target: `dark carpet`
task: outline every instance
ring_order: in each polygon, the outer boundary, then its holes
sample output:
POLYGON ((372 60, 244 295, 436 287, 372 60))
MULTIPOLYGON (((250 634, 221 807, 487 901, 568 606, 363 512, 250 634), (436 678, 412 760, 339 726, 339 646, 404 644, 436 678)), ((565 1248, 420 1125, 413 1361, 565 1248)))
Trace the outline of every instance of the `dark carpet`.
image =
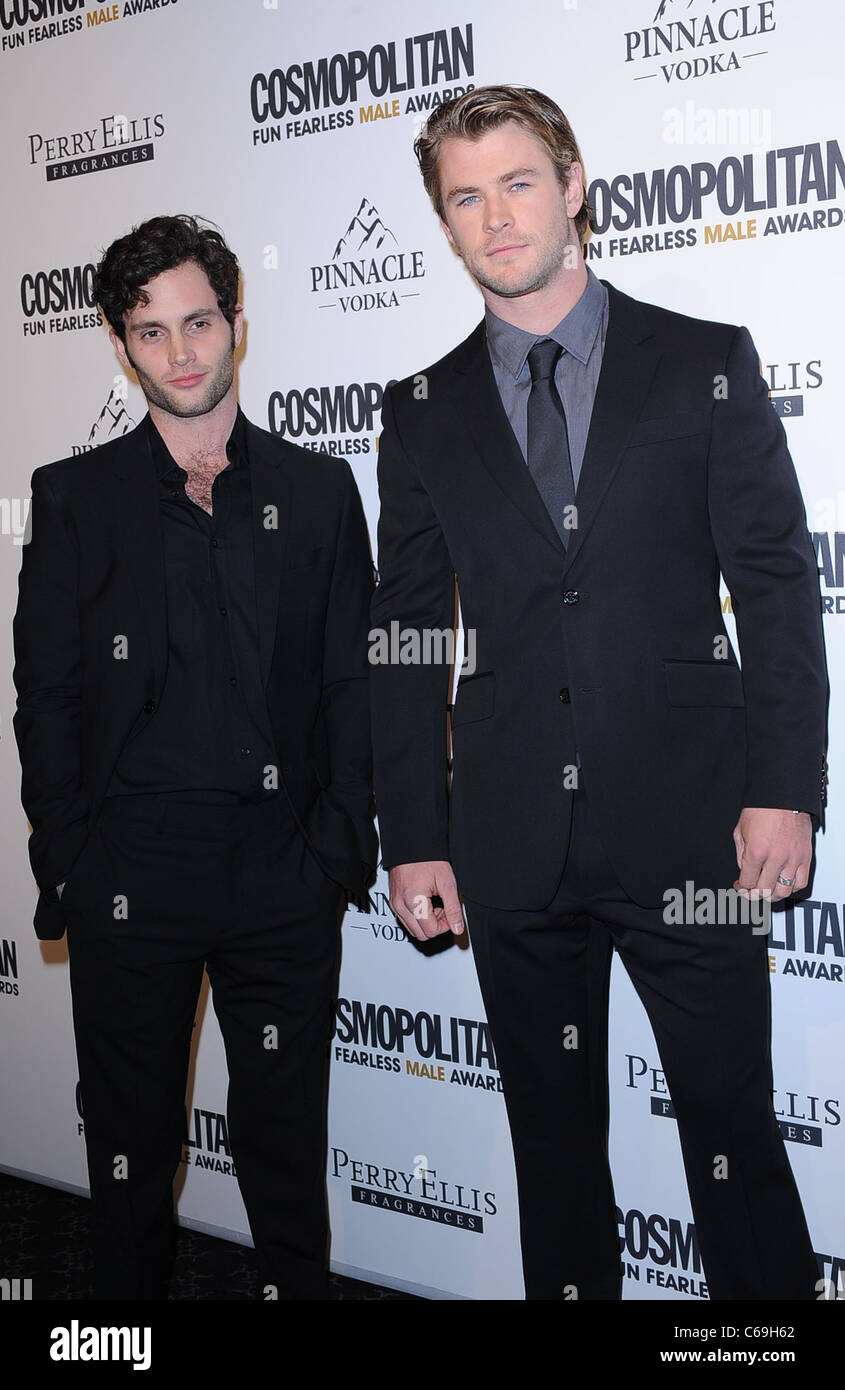
MULTIPOLYGON (((92 1265, 88 1246, 89 1200, 83 1197, 0 1173, 0 1260, 3 1277, 31 1279, 32 1301, 90 1300, 92 1289, 92 1265)), ((170 1294, 171 1300, 196 1302, 213 1300, 244 1301, 259 1300, 258 1275, 252 1248, 179 1227, 176 1236, 176 1256, 170 1294)), ((415 1296, 337 1275, 330 1275, 330 1298, 340 1301, 420 1300, 415 1296)))

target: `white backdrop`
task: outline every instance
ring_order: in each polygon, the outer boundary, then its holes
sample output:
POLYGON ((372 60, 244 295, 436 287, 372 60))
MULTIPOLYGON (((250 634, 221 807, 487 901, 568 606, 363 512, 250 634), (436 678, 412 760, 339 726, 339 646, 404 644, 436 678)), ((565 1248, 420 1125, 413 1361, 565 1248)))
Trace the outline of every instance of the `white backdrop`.
MULTIPOLYGON (((592 269, 624 290, 672 309, 749 325, 799 472, 820 563, 834 713, 845 651, 845 493, 840 482, 834 413, 845 376, 841 331, 841 254, 845 169, 840 151, 842 10, 836 0, 661 0, 484 0, 428 0, 423 13, 382 0, 302 6, 280 0, 0 0, 0 170, 7 195, 0 314, 6 438, 0 506, 0 806, 4 900, 0 937, 0 1046, 3 1056, 0 1167, 79 1191, 87 1188, 64 943, 37 944, 14 738, 10 632, 32 468, 99 443, 141 419, 144 399, 122 376, 90 296, 90 270, 103 247, 138 221, 161 212, 191 211, 217 222, 241 260, 247 331, 239 378, 243 408, 256 423, 349 458, 375 535, 375 470, 381 392, 388 381, 424 367, 466 335, 480 318, 481 298, 442 236, 416 169, 411 140, 431 104, 467 86, 506 81, 541 87, 562 104, 581 142, 600 226, 591 248, 592 269)), ((329 1173, 334 1267, 438 1298, 521 1299, 513 1157, 470 951, 452 945, 426 956, 395 926, 380 877, 371 914, 347 914, 331 1088, 329 1173)), ((776 1101, 824 1274, 836 1281, 845 1256, 842 1113, 844 874, 835 854, 843 817, 834 795, 809 902, 778 918, 771 940, 776 1101)), ((623 971, 614 971, 611 1036, 612 1142, 626 1298, 706 1298, 671 1110, 650 1028, 623 971)), ((213 1011, 203 1007, 188 1103, 188 1141, 179 1208, 183 1222, 244 1239, 247 1226, 226 1144, 224 1057, 213 1011)), ((841 733, 833 719, 829 765, 835 793, 841 733)))

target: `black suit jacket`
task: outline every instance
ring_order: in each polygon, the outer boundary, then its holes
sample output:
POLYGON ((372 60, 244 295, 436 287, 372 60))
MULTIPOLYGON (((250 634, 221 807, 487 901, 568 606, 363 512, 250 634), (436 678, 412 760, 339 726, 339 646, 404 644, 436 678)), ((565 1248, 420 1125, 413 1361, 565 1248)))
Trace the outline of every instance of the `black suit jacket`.
MULTIPOLYGON (((60 938, 66 925, 55 885, 67 879, 97 817, 114 767, 127 738, 154 713, 166 677, 167 639, 164 565, 156 472, 145 421, 132 432, 89 453, 36 469, 32 479, 31 537, 24 549, 14 630, 18 700, 14 723, 23 772, 22 800, 33 829, 29 844, 33 871, 41 891, 34 919, 41 939, 60 938), (127 660, 113 658, 117 636, 128 639, 127 660)), ((373 572, 365 519, 351 469, 342 461, 292 445, 246 422, 252 493, 260 666, 280 767, 280 785, 325 872, 355 893, 370 882, 378 859, 372 805, 366 633, 373 572)))
POLYGON ((375 786, 384 864, 451 858, 460 889, 470 899, 504 908, 541 908, 554 896, 566 850, 572 791, 565 786, 575 747, 608 855, 627 893, 643 905, 661 905, 666 887, 731 885, 737 873, 732 831, 743 805, 821 812, 826 683, 818 577, 794 470, 747 329, 689 318, 636 301, 611 287, 605 351, 576 498, 578 524, 564 550, 524 461, 498 395, 481 326, 423 375, 396 383, 385 395, 379 469, 382 508, 379 529, 379 583, 370 610, 374 628, 451 628, 457 579, 464 625, 476 631, 476 672, 460 680, 451 722, 453 778, 447 793, 447 667, 377 664, 372 671, 375 786), (717 585, 720 568, 731 591, 743 671, 727 644, 717 585))

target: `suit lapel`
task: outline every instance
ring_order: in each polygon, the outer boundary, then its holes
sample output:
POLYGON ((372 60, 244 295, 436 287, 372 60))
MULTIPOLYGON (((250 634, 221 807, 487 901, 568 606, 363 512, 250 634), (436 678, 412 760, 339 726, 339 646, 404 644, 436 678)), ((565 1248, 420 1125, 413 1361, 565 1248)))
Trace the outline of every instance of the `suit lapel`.
POLYGON ((610 299, 606 340, 587 442, 575 498, 578 522, 565 551, 544 503, 534 483, 501 402, 486 344, 483 321, 456 351, 450 386, 452 401, 463 429, 468 432, 484 465, 503 492, 570 567, 580 551, 619 466, 627 436, 636 419, 660 357, 646 320, 636 301, 607 285, 610 299))
POLYGON ((661 355, 641 310, 634 300, 607 285, 609 300, 608 326, 602 363, 575 500, 578 524, 566 551, 566 569, 570 568, 581 549, 620 464, 628 434, 637 417, 661 355))
POLYGON ((123 440, 112 463, 113 472, 120 484, 117 503, 118 519, 117 533, 129 566, 140 609, 144 619, 153 666, 155 693, 162 689, 166 675, 167 655, 166 591, 157 473, 149 436, 150 422, 148 416, 123 440))
POLYGON ((276 635, 281 575, 287 544, 291 505, 291 476, 281 457, 281 450, 265 433, 246 421, 252 497, 255 579, 261 676, 265 687, 269 675, 276 635))
POLYGON ((454 372, 449 381, 449 389, 459 422, 469 432, 482 463, 504 493, 544 538, 562 557, 564 549, 541 496, 530 473, 501 401, 486 344, 483 321, 457 350, 454 362, 454 372))

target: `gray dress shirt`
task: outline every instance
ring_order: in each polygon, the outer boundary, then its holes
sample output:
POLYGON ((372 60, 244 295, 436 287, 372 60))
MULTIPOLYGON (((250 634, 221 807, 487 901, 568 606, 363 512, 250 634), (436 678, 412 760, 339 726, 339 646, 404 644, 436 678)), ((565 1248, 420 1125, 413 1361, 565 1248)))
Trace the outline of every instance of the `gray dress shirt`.
POLYGON ((586 287, 580 299, 550 333, 537 335, 523 330, 499 318, 488 307, 485 311, 486 339, 495 378, 503 405, 523 454, 527 459, 527 409, 531 380, 527 357, 535 343, 550 337, 564 348, 556 369, 555 380, 566 416, 573 476, 577 489, 605 344, 608 312, 607 290, 588 267, 586 287))

